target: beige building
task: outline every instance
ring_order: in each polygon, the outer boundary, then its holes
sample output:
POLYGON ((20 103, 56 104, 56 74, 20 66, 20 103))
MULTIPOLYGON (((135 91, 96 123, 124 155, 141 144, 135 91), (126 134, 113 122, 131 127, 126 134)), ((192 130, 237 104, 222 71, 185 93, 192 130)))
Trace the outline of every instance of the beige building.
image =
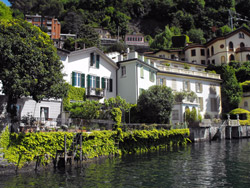
POLYGON ((250 32, 247 28, 243 27, 240 28, 235 30, 229 33, 222 37, 218 37, 213 39, 209 41, 205 44, 203 45, 191 44, 187 46, 184 48, 185 54, 185 60, 189 62, 193 62, 199 64, 204 64, 208 65, 211 64, 220 65, 224 63, 228 63, 231 61, 238 61, 242 62, 246 61, 250 61, 250 32))

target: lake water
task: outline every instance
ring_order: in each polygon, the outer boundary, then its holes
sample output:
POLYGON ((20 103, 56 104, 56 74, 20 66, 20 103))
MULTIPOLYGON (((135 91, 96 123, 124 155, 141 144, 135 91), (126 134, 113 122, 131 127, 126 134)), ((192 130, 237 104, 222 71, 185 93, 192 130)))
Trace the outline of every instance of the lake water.
POLYGON ((130 188, 139 187, 171 187, 175 188, 182 187, 196 187, 200 188, 213 187, 229 187, 250 188, 250 139, 244 139, 242 140, 231 140, 206 143, 197 143, 169 151, 160 151, 137 155, 129 155, 125 157, 119 158, 106 159, 98 162, 92 163, 81 169, 72 168, 65 171, 46 171, 35 173, 24 173, 13 176, 0 176, 0 187, 12 188, 17 187, 25 187, 45 188, 49 187, 58 188, 99 187, 126 187, 130 188))

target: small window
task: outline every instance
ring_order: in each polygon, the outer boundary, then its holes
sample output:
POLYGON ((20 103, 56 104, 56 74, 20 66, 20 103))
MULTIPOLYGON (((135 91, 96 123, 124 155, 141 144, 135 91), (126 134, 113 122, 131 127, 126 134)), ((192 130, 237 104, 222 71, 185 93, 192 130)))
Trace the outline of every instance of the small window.
POLYGON ((40 115, 41 121, 43 119, 44 120, 48 120, 49 116, 49 107, 40 107, 40 115))
POLYGON ((214 47, 212 45, 211 50, 211 55, 214 55, 214 47))
POLYGON ((210 94, 216 94, 216 86, 214 85, 210 85, 210 94))
POLYGON ((140 74, 141 78, 144 78, 144 70, 143 66, 141 67, 140 68, 140 74))
POLYGON ((245 46, 245 45, 242 41, 240 44, 240 48, 244 48, 245 46))
POLYGON ((198 93, 202 93, 203 89, 202 83, 196 83, 196 92, 198 93))
POLYGON ((179 111, 177 110, 173 110, 172 113, 172 120, 179 120, 179 111))
POLYGON ((122 66, 121 69, 121 75, 122 77, 126 76, 126 66, 122 66))
POLYGON ((212 98, 210 99, 211 103, 211 111, 214 112, 218 112, 217 98, 212 98))
POLYGON ((154 73, 153 71, 149 71, 150 76, 149 74, 149 80, 152 82, 154 82, 155 79, 154 76, 155 78, 154 73))
POLYGON ((210 65, 210 60, 209 61, 208 59, 207 64, 210 65))
POLYGON ((235 60, 235 58, 233 54, 231 54, 229 58, 230 62, 235 60))
POLYGON ((226 63, 225 58, 225 56, 221 56, 221 63, 226 63))
POLYGON ((239 38, 245 39, 244 38, 244 33, 240 32, 239 34, 239 38))
POLYGON ((204 65, 206 64, 206 61, 205 60, 201 60, 201 64, 204 65))
POLYGON ((194 49, 192 50, 191 51, 191 56, 196 56, 196 50, 194 49))
POLYGON ((171 59, 175 59, 175 55, 173 53, 171 56, 171 59))
POLYGON ((229 45, 229 51, 233 51, 234 50, 234 46, 232 42, 230 40, 229 45))
POLYGON ((249 53, 246 57, 246 60, 249 61, 250 61, 250 55, 249 53))
POLYGON ((201 56, 205 56, 205 49, 201 49, 200 52, 201 56))
POLYGON ((207 52, 207 57, 210 57, 210 52, 208 47, 207 52))
POLYGON ((248 108, 248 102, 246 100, 244 103, 244 107, 247 108, 248 108))
POLYGON ((212 63, 214 66, 215 64, 215 60, 213 58, 212 63))
POLYGON ((220 48, 223 49, 224 47, 223 43, 222 45, 221 43, 220 48))
POLYGON ((72 72, 72 86, 80 87, 84 88, 85 86, 85 74, 78 73, 76 72, 72 72))
POLYGON ((183 90, 186 91, 190 91, 190 82, 188 81, 183 81, 183 90))

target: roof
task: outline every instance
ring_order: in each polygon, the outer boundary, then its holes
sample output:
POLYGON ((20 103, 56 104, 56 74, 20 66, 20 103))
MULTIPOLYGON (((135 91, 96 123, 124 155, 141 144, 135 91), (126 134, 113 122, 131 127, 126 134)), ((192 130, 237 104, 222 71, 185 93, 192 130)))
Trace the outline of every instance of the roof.
POLYGON ((117 68, 118 68, 118 67, 114 61, 104 54, 101 50, 96 47, 90 47, 92 48, 88 48, 74 51, 70 52, 66 50, 62 49, 60 49, 58 48, 57 50, 62 52, 68 54, 69 58, 71 56, 78 55, 86 53, 90 53, 94 51, 97 53, 110 64, 114 67, 117 68))
POLYGON ((132 58, 134 59, 123 60, 125 61, 120 61, 117 63, 119 67, 120 65, 121 64, 126 63, 132 61, 137 61, 146 66, 152 69, 153 69, 158 72, 158 69, 155 67, 151 66, 151 65, 146 63, 140 59, 136 58, 132 58))
POLYGON ((196 66, 200 66, 205 68, 208 66, 205 65, 192 63, 190 62, 178 60, 161 57, 158 57, 150 55, 146 55, 146 54, 143 56, 157 59, 161 59, 164 60, 171 61, 179 63, 188 64, 196 66))

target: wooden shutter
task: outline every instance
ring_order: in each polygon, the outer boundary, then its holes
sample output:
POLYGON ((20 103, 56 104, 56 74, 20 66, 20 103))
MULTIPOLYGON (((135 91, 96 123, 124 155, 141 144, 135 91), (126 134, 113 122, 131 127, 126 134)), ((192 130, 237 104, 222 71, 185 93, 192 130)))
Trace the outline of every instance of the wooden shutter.
POLYGON ((199 97, 200 111, 203 111, 203 97, 199 97))
POLYGON ((81 74, 81 87, 84 88, 85 88, 85 74, 81 74))
POLYGON ((102 80, 102 89, 105 89, 106 88, 105 83, 105 78, 100 79, 102 80))
POLYGON ((100 69, 99 68, 100 58, 100 55, 96 55, 96 68, 100 69))
POLYGON ((111 79, 109 79, 110 84, 109 87, 110 85, 109 90, 111 93, 113 90, 113 80, 111 79))
POLYGON ((75 82, 76 81, 75 78, 76 73, 74 72, 72 72, 72 86, 75 86, 76 85, 75 82))
POLYGON ((91 79, 90 81, 90 75, 88 75, 87 78, 87 87, 90 88, 90 83, 91 79))
POLYGON ((96 88, 100 88, 100 77, 96 77, 96 88))
POLYGON ((91 53, 90 56, 90 66, 93 66, 95 61, 95 58, 94 53, 91 53))

